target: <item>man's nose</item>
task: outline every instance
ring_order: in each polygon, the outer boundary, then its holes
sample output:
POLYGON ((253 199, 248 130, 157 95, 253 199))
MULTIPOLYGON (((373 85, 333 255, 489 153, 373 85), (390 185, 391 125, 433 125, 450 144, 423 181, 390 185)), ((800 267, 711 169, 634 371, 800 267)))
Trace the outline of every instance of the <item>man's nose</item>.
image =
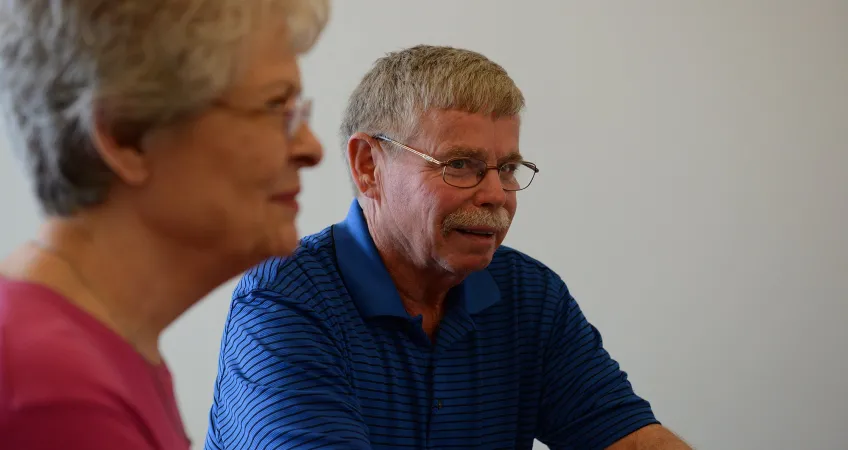
POLYGON ((482 207, 499 207, 503 206, 506 200, 506 193, 503 188, 500 178, 500 173, 498 169, 494 168, 490 168, 484 173, 483 178, 477 187, 477 191, 475 195, 475 205, 482 207))

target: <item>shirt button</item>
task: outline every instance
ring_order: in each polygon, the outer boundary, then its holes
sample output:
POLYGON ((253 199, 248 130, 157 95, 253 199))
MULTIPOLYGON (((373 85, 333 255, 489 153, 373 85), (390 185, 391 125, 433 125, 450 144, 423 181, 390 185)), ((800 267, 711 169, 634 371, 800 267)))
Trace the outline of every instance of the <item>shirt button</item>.
POLYGON ((438 409, 442 409, 443 403, 441 399, 437 399, 435 402, 435 408, 438 409))

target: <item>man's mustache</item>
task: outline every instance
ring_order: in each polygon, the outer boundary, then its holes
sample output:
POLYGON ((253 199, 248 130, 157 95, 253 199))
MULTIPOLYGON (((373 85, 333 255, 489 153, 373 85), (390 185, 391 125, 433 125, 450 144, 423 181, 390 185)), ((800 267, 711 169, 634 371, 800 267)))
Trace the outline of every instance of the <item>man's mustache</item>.
POLYGON ((478 227, 485 227, 492 228, 500 232, 507 230, 511 224, 511 219, 508 212, 503 207, 496 210, 482 209, 460 210, 454 212, 450 214, 444 219, 442 229, 445 234, 451 231, 459 228, 478 227))

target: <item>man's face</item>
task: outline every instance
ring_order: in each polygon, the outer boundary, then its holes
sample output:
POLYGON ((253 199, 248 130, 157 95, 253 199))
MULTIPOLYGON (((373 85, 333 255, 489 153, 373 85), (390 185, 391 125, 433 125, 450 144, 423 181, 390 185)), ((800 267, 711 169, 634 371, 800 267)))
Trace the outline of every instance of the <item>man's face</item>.
MULTIPOLYGON (((387 151, 401 152, 392 157, 384 175, 383 195, 391 223, 404 242, 404 249, 417 264, 438 267, 454 274, 462 275, 483 269, 490 263, 494 253, 505 237, 517 206, 516 193, 504 191, 497 170, 488 170, 481 182, 474 187, 462 188, 448 185, 443 178, 443 169, 412 153, 399 148, 389 149, 390 143, 383 143, 387 151)), ((421 119, 416 137, 405 144, 442 162, 465 157, 477 157, 491 167, 520 158, 518 151, 520 121, 517 117, 495 118, 488 116, 451 110, 430 112, 421 119)))

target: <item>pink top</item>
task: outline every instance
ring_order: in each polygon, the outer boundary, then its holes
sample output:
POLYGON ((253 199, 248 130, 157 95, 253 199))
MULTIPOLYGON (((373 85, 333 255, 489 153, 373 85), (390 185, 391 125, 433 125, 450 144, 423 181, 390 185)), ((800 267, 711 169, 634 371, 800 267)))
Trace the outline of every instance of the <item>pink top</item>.
POLYGON ((152 366, 118 335, 50 289, 37 284, 11 281, 0 278, 0 448, 22 450, 115 450, 186 450, 190 448, 177 407, 170 374, 166 365, 152 366))

